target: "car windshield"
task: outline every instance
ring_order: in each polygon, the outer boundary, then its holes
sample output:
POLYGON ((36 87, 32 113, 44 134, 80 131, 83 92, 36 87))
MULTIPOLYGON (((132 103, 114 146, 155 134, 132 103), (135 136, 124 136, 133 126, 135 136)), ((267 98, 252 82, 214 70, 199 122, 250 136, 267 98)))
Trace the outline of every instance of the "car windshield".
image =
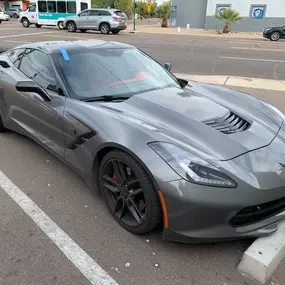
POLYGON ((85 99, 103 96, 129 96, 154 90, 162 89, 170 87, 176 87, 181 88, 175 77, 163 67, 155 61, 140 51, 134 48, 120 49, 99 49, 76 52, 72 52, 68 54, 68 58, 60 54, 54 55, 54 59, 65 81, 73 96, 79 99, 85 99))

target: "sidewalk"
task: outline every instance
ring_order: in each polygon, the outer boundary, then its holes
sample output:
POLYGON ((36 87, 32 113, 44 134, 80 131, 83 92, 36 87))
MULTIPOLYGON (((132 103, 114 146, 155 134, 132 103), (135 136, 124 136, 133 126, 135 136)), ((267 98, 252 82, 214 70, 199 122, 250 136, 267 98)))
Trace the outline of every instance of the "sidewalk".
POLYGON ((285 81, 280 80, 266 79, 255 78, 245 77, 232 76, 212 75, 203 75, 185 74, 175 73, 175 76, 186 79, 187 80, 196 81, 209 84, 215 84, 220 85, 233 86, 247 88, 255 88, 266 90, 285 91, 285 81))
MULTIPOLYGON (((180 32, 177 31, 179 27, 173 27, 163 28, 159 26, 158 25, 137 25, 136 28, 136 33, 160 34, 171 35, 176 35, 197 36, 202 36, 229 38, 241 38, 258 39, 262 38, 262 33, 247 33, 235 32, 227 34, 219 34, 218 31, 214 30, 195 29, 193 28, 188 29, 184 28, 181 27, 180 32)), ((132 32, 133 30, 133 24, 129 24, 127 30, 127 32, 132 32)))

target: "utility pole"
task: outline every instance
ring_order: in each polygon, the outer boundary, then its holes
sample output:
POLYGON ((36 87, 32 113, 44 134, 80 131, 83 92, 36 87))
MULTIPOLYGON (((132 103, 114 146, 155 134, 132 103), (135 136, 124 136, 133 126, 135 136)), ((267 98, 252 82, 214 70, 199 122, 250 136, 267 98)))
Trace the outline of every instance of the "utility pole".
POLYGON ((111 7, 111 0, 108 0, 108 9, 112 8, 111 7))
POLYGON ((136 29, 136 17, 135 19, 136 15, 136 0, 133 0, 133 10, 134 14, 133 27, 133 31, 137 30, 136 29))

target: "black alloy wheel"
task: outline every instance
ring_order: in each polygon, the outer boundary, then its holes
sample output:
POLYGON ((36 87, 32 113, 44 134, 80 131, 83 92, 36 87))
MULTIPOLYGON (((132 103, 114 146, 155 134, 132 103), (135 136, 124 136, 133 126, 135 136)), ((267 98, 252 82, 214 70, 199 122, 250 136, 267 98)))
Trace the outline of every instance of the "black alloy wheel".
POLYGON ((0 113, 0 133, 1 133, 5 131, 5 127, 4 127, 1 115, 1 111, 0 113))
POLYGON ((116 150, 108 153, 104 158, 101 164, 100 171, 100 187, 105 201, 112 215, 122 227, 135 234, 144 234, 154 229, 161 222, 162 214, 159 199, 156 191, 149 177, 143 168, 129 155, 121 151, 116 150))

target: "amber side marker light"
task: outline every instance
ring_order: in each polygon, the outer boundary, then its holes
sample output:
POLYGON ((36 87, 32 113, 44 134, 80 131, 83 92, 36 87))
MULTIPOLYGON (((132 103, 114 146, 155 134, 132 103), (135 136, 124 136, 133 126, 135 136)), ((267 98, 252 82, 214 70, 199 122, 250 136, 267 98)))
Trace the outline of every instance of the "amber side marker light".
POLYGON ((168 215, 165 201, 164 197, 161 191, 158 191, 158 195, 160 200, 163 213, 164 219, 164 227, 167 229, 169 225, 168 215))

